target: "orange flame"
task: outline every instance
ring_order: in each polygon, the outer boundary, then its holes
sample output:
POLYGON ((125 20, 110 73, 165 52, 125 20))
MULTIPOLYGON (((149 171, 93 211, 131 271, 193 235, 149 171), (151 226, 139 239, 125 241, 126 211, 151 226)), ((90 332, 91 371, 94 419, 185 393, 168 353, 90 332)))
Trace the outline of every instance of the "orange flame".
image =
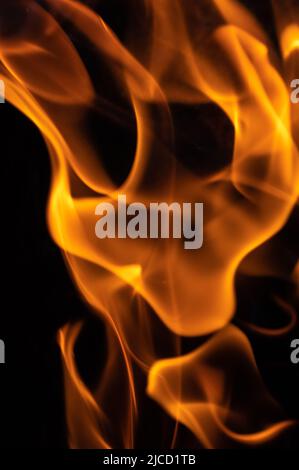
POLYGON ((227 446, 236 441, 245 444, 258 444, 270 439, 291 424, 283 419, 262 384, 249 343, 241 332, 228 325, 235 313, 234 281, 237 268, 246 255, 271 237, 283 227, 298 198, 298 159, 295 134, 298 122, 297 111, 291 110, 288 81, 298 65, 299 26, 276 9, 277 28, 280 33, 283 67, 278 66, 279 62, 264 31, 249 11, 233 0, 215 0, 207 4, 195 1, 183 2, 176 0, 145 0, 141 3, 148 19, 148 35, 141 41, 131 29, 127 43, 123 43, 101 17, 81 2, 72 0, 46 0, 48 11, 35 2, 19 2, 13 6, 18 13, 29 10, 28 21, 15 37, 2 37, 0 78, 6 81, 7 99, 34 122, 44 137, 52 161, 52 181, 47 212, 50 234, 64 252, 67 265, 83 297, 105 322, 107 330, 108 358, 97 388, 91 391, 83 382, 75 365, 74 346, 80 331, 80 325, 66 325, 58 334, 65 370, 66 408, 70 447, 108 448, 116 446, 133 447, 139 411, 139 398, 136 383, 136 367, 148 376, 148 392, 173 418, 188 427, 205 447, 227 446), (96 205, 104 201, 115 202, 119 193, 126 195, 129 201, 204 202, 205 208, 204 247, 196 252, 185 251, 180 240, 98 240, 94 233, 96 205), (120 185, 115 184, 105 168, 103 157, 89 135, 85 117, 90 109, 113 111, 113 106, 92 82, 93 77, 61 25, 59 20, 70 22, 92 47, 128 109, 134 114, 137 135, 135 152, 129 174, 120 185), (207 176, 197 175, 175 157, 175 135, 171 107, 174 102, 197 106, 212 102, 224 113, 234 129, 234 145, 232 159, 225 167, 207 176), (180 357, 180 336, 193 337, 215 333, 214 337, 194 352, 180 357), (155 344, 165 326, 170 336, 166 360, 161 361, 155 344), (247 393, 236 396, 233 387, 240 379, 240 370, 247 393), (123 391, 122 404, 116 403, 119 386, 123 391), (122 425, 116 424, 120 412, 122 425))
POLYGON ((187 355, 172 359, 158 361, 151 369, 148 385, 148 392, 152 397, 157 399, 173 418, 189 427, 203 444, 208 448, 232 446, 231 440, 250 445, 263 442, 273 437, 293 423, 285 421, 272 422, 272 417, 279 414, 277 406, 266 391, 257 370, 249 342, 246 338, 237 328, 229 326, 215 336, 199 349, 187 355))

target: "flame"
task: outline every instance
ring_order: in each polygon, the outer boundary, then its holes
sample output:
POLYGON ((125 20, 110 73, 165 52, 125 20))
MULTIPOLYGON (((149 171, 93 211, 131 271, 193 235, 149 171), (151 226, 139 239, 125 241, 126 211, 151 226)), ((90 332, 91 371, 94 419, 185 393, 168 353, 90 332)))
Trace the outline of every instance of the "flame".
MULTIPOLYGON (((26 16, 26 22, 14 35, 0 37, 1 78, 6 82, 7 99, 38 127, 47 145, 52 165, 52 178, 47 213, 50 234, 63 252, 73 279, 83 297, 106 324, 108 358, 97 387, 92 391, 84 384, 76 367, 74 350, 81 326, 69 324, 58 332, 65 372, 66 408, 70 448, 134 447, 139 411, 140 392, 136 378, 136 368, 148 377, 148 392, 175 420, 187 426, 205 447, 230 446, 232 441, 250 445, 268 441, 292 424, 284 419, 265 389, 256 367, 250 344, 241 332, 229 325, 236 311, 234 282, 237 269, 246 256, 277 233, 285 224, 298 198, 298 159, 296 141, 297 112, 291 109, 288 80, 298 65, 299 29, 292 16, 282 15, 278 5, 275 10, 283 62, 281 67, 265 32, 251 13, 233 0, 205 2, 169 0, 143 0, 140 8, 148 20, 148 33, 140 40, 137 29, 131 28, 126 42, 122 42, 102 17, 82 2, 70 0, 46 0, 44 9, 35 1, 12 2, 12 13, 26 16), (101 202, 116 202, 118 193, 126 194, 128 202, 139 201, 147 205, 152 201, 205 202, 204 247, 195 253, 186 251, 179 240, 98 240, 94 235, 95 207, 101 202), (177 159, 172 105, 199 106, 213 102, 224 114, 234 130, 233 154, 224 167, 207 175, 199 175, 177 159), (116 115, 125 126, 127 114, 133 115, 136 129, 135 151, 129 174, 117 185, 105 167, 104 158, 88 132, 87 117, 91 109, 103 114, 116 115), (102 80, 98 84, 62 26, 66 21, 92 48, 122 100, 123 109, 105 96, 102 80), (180 338, 208 335, 216 335, 189 355, 181 355, 180 338), (155 343, 165 329, 169 336, 167 360, 161 360, 155 343), (241 371, 249 394, 233 392, 241 371), (116 398, 120 386, 123 391, 122 404, 116 398)), ((135 3, 126 1, 131 14, 135 3)))
POLYGON ((157 361, 150 371, 148 385, 148 393, 159 402, 168 411, 171 416, 191 429, 198 438, 207 448, 222 447, 228 447, 232 445, 231 441, 249 445, 260 444, 270 439, 292 424, 290 421, 272 422, 273 416, 278 414, 277 405, 266 391, 258 372, 249 342, 243 333, 233 326, 228 326, 201 347, 185 356, 157 361))

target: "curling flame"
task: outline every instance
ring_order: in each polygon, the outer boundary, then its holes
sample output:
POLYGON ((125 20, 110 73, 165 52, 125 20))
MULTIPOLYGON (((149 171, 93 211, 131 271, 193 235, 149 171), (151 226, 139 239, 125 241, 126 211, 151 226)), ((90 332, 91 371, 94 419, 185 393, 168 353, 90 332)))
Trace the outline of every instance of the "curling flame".
POLYGON ((232 446, 231 440, 250 445, 263 442, 273 437, 291 424, 291 422, 272 423, 272 415, 279 415, 277 406, 267 393, 257 370, 250 346, 245 336, 234 327, 229 326, 210 340, 202 347, 188 355, 177 358, 158 361, 152 368, 149 376, 148 391, 151 396, 157 399, 170 415, 190 428, 198 438, 207 448, 232 446), (229 385, 238 383, 238 392, 229 385))
MULTIPOLYGON (((44 137, 52 161, 52 181, 48 207, 48 223, 52 237, 63 251, 74 280, 84 298, 106 323, 108 358, 97 387, 91 391, 83 382, 75 365, 74 348, 81 327, 69 324, 58 333, 65 370, 66 407, 70 446, 104 448, 117 446, 134 447, 139 409, 136 369, 149 376, 148 393, 176 420, 188 427, 205 447, 231 446, 233 441, 245 444, 258 444, 270 439, 290 425, 282 417, 262 384, 249 343, 241 332, 228 325, 235 313, 234 279, 238 267, 245 256, 281 229, 297 201, 299 184, 295 131, 298 120, 292 113, 287 79, 294 67, 299 41, 298 25, 277 23, 286 74, 280 72, 271 57, 274 53, 264 31, 248 10, 232 0, 206 2, 170 0, 145 0, 140 2, 140 15, 147 19, 148 34, 141 39, 132 27, 127 43, 122 42, 102 18, 81 2, 70 0, 46 0, 44 9, 36 2, 12 2, 14 14, 26 16, 25 26, 17 34, 0 38, 0 78, 6 81, 7 99, 34 122, 44 137), (179 240, 98 240, 94 233, 95 220, 94 209, 101 201, 115 202, 118 193, 126 194, 128 201, 205 202, 204 247, 196 252, 185 251, 179 240), (171 106, 178 105, 199 106, 213 102, 224 114, 234 130, 233 155, 223 168, 200 176, 177 158, 175 129, 171 106), (88 130, 87 117, 91 109, 101 114, 117 117, 125 127, 127 114, 133 115, 137 134, 130 172, 120 184, 115 183, 104 163, 106 155, 98 149, 88 130), (92 75, 60 23, 67 23, 89 44, 120 98, 121 107, 105 96, 103 79, 92 75), (216 333, 216 335, 193 353, 180 356, 180 336, 190 337, 216 333), (160 360, 156 345, 162 330, 169 335, 167 360, 160 360), (240 380, 240 370, 245 392, 232 389, 240 380), (123 391, 121 404, 116 400, 119 388, 123 391)), ((133 17, 134 1, 126 4, 133 17)))

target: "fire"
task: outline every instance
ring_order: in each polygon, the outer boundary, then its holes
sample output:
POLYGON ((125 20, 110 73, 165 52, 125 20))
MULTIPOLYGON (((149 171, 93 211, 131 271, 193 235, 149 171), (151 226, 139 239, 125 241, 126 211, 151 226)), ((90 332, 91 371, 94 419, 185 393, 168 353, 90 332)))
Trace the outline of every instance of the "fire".
MULTIPOLYGON (((298 159, 296 134, 299 112, 290 108, 289 87, 291 76, 298 68, 299 29, 290 7, 285 16, 275 7, 282 59, 278 58, 267 35, 251 13, 234 0, 215 0, 211 2, 168 0, 141 0, 139 22, 146 21, 147 33, 138 37, 139 25, 130 29, 126 42, 122 42, 102 17, 82 2, 71 0, 46 0, 44 9, 36 1, 12 2, 13 13, 27 18, 24 26, 14 34, 0 38, 0 78, 5 81, 7 99, 37 125, 45 140, 52 163, 52 180, 47 212, 50 233, 63 252, 74 281, 83 297, 106 324, 108 356, 96 388, 91 391, 83 382, 76 366, 74 347, 80 331, 80 325, 67 324, 58 334, 65 373, 66 409, 70 448, 134 447, 143 394, 136 378, 140 373, 148 379, 147 392, 173 419, 189 428, 204 447, 262 444, 282 432, 293 423, 285 419, 264 386, 256 365, 250 343, 238 328, 229 325, 236 312, 235 277, 239 265, 246 256, 278 232, 283 227, 296 203, 298 194, 298 159), (186 251, 181 241, 174 239, 97 239, 94 232, 96 205, 105 202, 116 203, 119 194, 126 195, 128 203, 139 201, 148 207, 152 201, 205 203, 204 246, 198 251, 186 251), (175 129, 171 106, 181 104, 200 108, 207 103, 214 103, 226 117, 234 131, 233 155, 223 167, 207 174, 198 174, 177 158, 175 129), (134 116, 136 135, 135 149, 129 174, 117 185, 103 164, 107 156, 99 151, 88 131, 87 116, 90 109, 116 116, 124 124, 127 110, 134 116), (109 101, 81 56, 62 26, 65 21, 90 45, 121 98, 123 109, 109 101), (200 337, 214 335, 190 354, 181 354, 182 337, 200 337), (157 353, 156 343, 166 330, 169 340, 163 358, 157 353), (122 404, 116 399, 119 388, 122 392, 122 404), (242 381, 243 391, 236 387, 242 381)), ((133 18, 134 2, 127 0, 127 7, 133 18)))
POLYGON ((250 445, 263 442, 273 437, 289 426, 292 422, 272 422, 272 416, 279 415, 279 411, 276 404, 267 393, 258 373, 249 342, 243 334, 236 327, 228 326, 216 335, 203 346, 187 355, 177 358, 158 361, 152 368, 149 375, 148 392, 152 397, 157 399, 173 418, 189 427, 203 444, 207 448, 232 446, 231 440, 244 444, 250 445), (235 388, 239 389, 237 394, 235 388))

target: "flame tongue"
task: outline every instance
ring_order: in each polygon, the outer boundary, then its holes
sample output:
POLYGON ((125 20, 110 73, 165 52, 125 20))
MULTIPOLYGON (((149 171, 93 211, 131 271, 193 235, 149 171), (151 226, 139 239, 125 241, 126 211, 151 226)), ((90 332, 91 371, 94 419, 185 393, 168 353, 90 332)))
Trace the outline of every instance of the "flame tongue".
MULTIPOLYGON (((151 0, 146 3, 147 14, 150 19, 150 39, 141 44, 131 30, 130 46, 122 43, 105 22, 82 3, 69 0, 48 0, 49 13, 34 1, 25 6, 30 9, 29 23, 16 34, 1 39, 1 75, 7 82, 7 98, 36 124, 45 138, 52 161, 52 183, 48 208, 49 228, 54 239, 64 252, 75 283, 86 300, 106 322, 109 351, 108 361, 97 390, 89 391, 80 378, 72 355, 79 328, 70 324, 60 331, 59 338, 65 367, 67 415, 71 447, 88 447, 133 446, 138 404, 136 385, 136 367, 146 373, 150 370, 148 392, 171 416, 191 429, 204 446, 213 447, 237 441, 246 444, 262 442, 282 431, 289 423, 282 421, 276 407, 265 391, 255 365, 249 343, 239 331, 227 326, 235 312, 234 277, 239 264, 245 256, 277 232, 285 223, 297 199, 298 183, 297 152, 292 136, 292 127, 297 125, 297 116, 291 116, 287 84, 269 59, 270 42, 251 14, 234 1, 214 0, 204 12, 200 2, 181 2, 174 0, 151 0), (118 193, 126 194, 128 201, 139 201, 147 205, 152 201, 205 202, 205 247, 189 254, 177 240, 98 240, 94 233, 94 208, 102 201, 115 203, 118 193), (137 136, 135 153, 129 174, 119 187, 114 184, 104 164, 106 156, 99 153, 87 130, 86 118, 90 109, 102 103, 112 111, 116 107, 94 88, 89 73, 73 44, 58 22, 57 17, 69 21, 92 46, 103 66, 113 78, 117 90, 134 116, 137 136), (201 178, 186 168, 176 157, 175 131, 171 113, 171 104, 199 105, 210 101, 222 110, 234 128, 234 148, 231 164, 207 177, 201 178), (170 339, 166 357, 179 355, 180 336, 206 335, 223 328, 223 332, 189 355, 160 362, 154 343, 166 326, 170 339), (116 387, 124 387, 124 426, 113 435, 112 411, 108 401, 116 387), (240 367, 251 392, 253 414, 233 389, 240 367), (112 380, 111 370, 120 370, 120 380, 112 380)), ((281 24, 281 42, 287 70, 293 67, 290 57, 296 54, 299 36, 297 27, 281 24)))
POLYGON ((280 416, 279 409, 266 391, 256 367, 251 348, 247 339, 236 327, 229 326, 212 338, 202 347, 186 356, 156 362, 150 372, 148 386, 148 393, 160 403, 168 411, 171 416, 191 429, 201 442, 208 448, 230 447, 239 444, 255 445, 267 441, 294 423, 290 421, 273 422, 273 416, 280 416))

